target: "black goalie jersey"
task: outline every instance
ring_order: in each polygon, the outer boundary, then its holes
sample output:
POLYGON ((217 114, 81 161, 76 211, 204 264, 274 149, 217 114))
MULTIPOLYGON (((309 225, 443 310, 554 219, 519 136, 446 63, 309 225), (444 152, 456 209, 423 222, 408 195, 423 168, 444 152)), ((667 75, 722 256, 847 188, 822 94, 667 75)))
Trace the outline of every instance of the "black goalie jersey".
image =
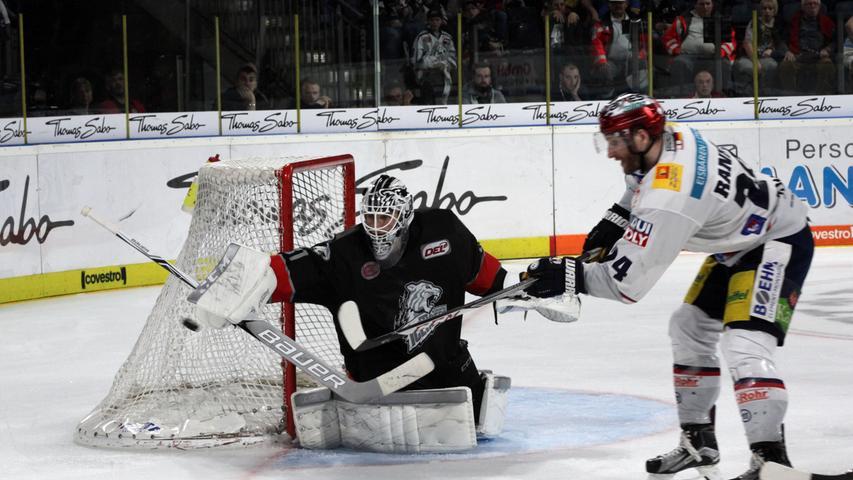
POLYGON ((460 369, 467 369, 470 358, 460 340, 461 322, 454 320, 411 335, 403 341, 397 341, 363 352, 355 352, 349 346, 338 328, 337 311, 342 302, 353 300, 359 307, 363 327, 368 338, 376 337, 433 314, 441 313, 464 303, 466 291, 480 296, 502 288, 505 272, 495 258, 484 252, 473 235, 451 211, 437 209, 415 211, 404 253, 395 266, 383 270, 374 258, 368 238, 361 225, 348 229, 330 241, 273 257, 272 265, 277 274, 278 286, 271 302, 285 300, 323 305, 333 313, 339 341, 348 372, 357 382, 369 380, 397 366, 420 352, 427 352, 437 367, 419 383, 422 388, 454 386, 460 369))

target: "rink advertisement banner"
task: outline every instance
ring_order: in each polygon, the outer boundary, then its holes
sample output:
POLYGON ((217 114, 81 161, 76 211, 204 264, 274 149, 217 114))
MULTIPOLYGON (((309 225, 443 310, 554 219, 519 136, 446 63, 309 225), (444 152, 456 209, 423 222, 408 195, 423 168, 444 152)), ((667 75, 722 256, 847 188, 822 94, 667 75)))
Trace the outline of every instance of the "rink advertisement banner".
POLYGON ((223 135, 233 135, 278 134, 297 134, 297 110, 268 110, 266 111, 243 111, 223 112, 221 116, 223 135))
POLYGON ((219 135, 219 126, 216 112, 172 112, 170 113, 134 113, 129 115, 128 119, 130 139, 143 139, 211 136, 219 135))
MULTIPOLYGON (((24 137, 24 123, 23 118, 7 118, 3 119, 0 119, 0 146, 23 145, 25 144, 24 137)), ((28 124, 27 135, 28 137, 31 133, 29 130, 30 128, 28 124)))
POLYGON ((28 136, 28 142, 35 144, 113 140, 127 139, 127 133, 124 114, 110 114, 108 115, 70 115, 50 117, 31 117, 27 118, 28 136))
POLYGON ((40 208, 39 201, 42 190, 39 184, 38 168, 35 154, 10 157, 0 157, 0 163, 3 167, 0 171, 0 278, 11 277, 41 273, 42 246, 53 239, 58 231, 71 228, 75 222, 68 217, 40 208))

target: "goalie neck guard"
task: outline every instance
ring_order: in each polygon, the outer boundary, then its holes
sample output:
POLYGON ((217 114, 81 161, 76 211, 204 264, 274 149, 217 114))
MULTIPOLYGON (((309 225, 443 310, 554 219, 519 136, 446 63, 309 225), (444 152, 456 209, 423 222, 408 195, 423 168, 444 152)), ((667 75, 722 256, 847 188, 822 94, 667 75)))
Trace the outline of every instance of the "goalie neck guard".
POLYGON ((362 225, 371 242, 371 247, 375 257, 379 262, 393 264, 405 245, 408 229, 413 217, 413 200, 406 187, 399 179, 383 174, 378 177, 363 195, 361 212, 362 216, 362 225))

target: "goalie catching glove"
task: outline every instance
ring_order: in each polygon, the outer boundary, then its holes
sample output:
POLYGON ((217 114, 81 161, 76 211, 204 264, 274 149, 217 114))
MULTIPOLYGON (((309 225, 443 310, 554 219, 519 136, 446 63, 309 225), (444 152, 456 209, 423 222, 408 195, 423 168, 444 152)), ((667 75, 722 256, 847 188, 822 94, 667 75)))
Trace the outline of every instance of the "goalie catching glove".
POLYGON ((197 305, 197 322, 205 327, 219 329, 243 321, 254 311, 259 310, 270 299, 277 285, 277 280, 274 272, 270 265, 270 255, 242 245, 231 243, 224 256, 210 274, 188 297, 188 301, 197 305))
POLYGON ((623 235, 625 230, 629 223, 630 211, 615 203, 605 214, 601 221, 591 230, 583 244, 583 252, 588 255, 586 261, 593 262, 599 262, 604 259, 607 254, 613 246, 623 235))

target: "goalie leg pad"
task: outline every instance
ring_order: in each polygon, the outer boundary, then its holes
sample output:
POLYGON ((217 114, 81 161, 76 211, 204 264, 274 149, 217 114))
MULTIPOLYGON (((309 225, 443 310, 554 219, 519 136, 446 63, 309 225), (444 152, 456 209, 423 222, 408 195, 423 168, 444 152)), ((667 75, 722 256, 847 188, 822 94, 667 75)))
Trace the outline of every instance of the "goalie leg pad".
POLYGON ((297 438, 301 447, 309 449, 331 449, 341 446, 341 434, 336 402, 332 397, 331 391, 327 388, 322 387, 310 389, 300 390, 292 395, 293 416, 297 438))
POLYGON ((508 393, 511 386, 511 381, 510 377, 494 375, 491 371, 485 370, 480 372, 484 379, 485 387, 480 409, 479 420, 477 428, 477 435, 487 438, 497 437, 502 432, 505 418, 505 413, 508 400, 508 393))
POLYGON ((435 453, 461 451, 476 447, 476 439, 471 390, 465 386, 440 389, 395 392, 372 404, 354 404, 334 397, 324 388, 296 392, 293 396, 294 419, 300 445, 305 448, 320 449, 342 446, 353 449, 387 453, 435 453))
POLYGON ((669 331, 673 354, 673 382, 678 408, 679 420, 681 424, 706 424, 713 423, 711 411, 719 396, 720 388, 720 363, 716 352, 722 326, 720 321, 709 317, 704 311, 693 305, 684 303, 672 314, 669 331))

